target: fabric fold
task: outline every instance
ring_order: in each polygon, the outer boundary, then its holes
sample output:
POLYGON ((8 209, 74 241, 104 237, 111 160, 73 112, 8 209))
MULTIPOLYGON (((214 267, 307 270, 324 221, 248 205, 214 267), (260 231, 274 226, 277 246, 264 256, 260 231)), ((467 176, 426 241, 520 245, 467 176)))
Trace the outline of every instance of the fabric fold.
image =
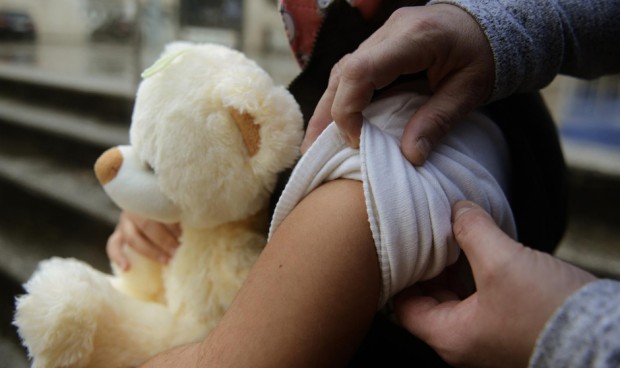
POLYGON ((451 219, 451 207, 458 200, 467 199, 476 202, 488 211, 502 229, 512 237, 516 236, 515 225, 505 192, 508 181, 508 155, 505 141, 494 123, 481 114, 472 114, 462 121, 440 144, 421 167, 412 166, 400 152, 400 137, 408 120, 427 97, 416 93, 395 92, 384 96, 365 110, 359 151, 348 147, 334 123, 328 126, 297 164, 276 207, 270 230, 270 236, 299 201, 323 182, 343 178, 362 181, 369 223, 381 268, 382 284, 381 307, 393 295, 418 281, 432 278, 458 259, 459 249, 452 236, 451 219))

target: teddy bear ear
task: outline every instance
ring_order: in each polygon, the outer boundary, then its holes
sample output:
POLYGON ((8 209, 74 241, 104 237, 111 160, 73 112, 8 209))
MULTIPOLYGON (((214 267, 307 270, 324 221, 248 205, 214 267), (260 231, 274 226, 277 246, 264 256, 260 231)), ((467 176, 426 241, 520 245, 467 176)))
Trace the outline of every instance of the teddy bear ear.
POLYGON ((256 123, 254 117, 250 114, 246 112, 242 112, 232 107, 229 110, 230 115, 240 131, 243 141, 248 151, 250 157, 252 157, 258 152, 261 140, 260 133, 260 125, 256 123))

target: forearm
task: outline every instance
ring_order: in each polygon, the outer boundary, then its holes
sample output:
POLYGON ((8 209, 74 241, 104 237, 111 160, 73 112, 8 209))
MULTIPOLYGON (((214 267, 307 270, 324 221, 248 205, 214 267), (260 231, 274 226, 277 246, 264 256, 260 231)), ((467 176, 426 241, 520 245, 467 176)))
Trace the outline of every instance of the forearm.
POLYGON ((515 92, 535 90, 545 86, 559 73, 588 78, 620 71, 620 53, 616 51, 620 40, 620 24, 616 21, 620 11, 620 2, 605 0, 558 0, 550 1, 528 0, 487 0, 483 1, 461 0, 432 0, 429 4, 448 3, 461 7, 476 19, 486 34, 494 54, 496 68, 495 77, 494 99, 505 97, 515 92))
MULTIPOLYGON (((198 349, 194 347, 179 355, 186 360, 190 354, 198 359, 196 366, 241 367, 321 367, 345 365, 364 335, 376 310, 379 296, 380 280, 377 257, 368 224, 361 182, 347 180, 340 180, 324 184, 299 203, 280 226, 259 258, 247 280, 221 322, 198 349)), ((157 358, 161 361, 167 359, 164 355, 157 358)))

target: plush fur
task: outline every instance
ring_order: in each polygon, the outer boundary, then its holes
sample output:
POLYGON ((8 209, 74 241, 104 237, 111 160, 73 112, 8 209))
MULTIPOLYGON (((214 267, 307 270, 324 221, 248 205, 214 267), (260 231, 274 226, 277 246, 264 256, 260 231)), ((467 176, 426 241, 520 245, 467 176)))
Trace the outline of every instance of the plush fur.
POLYGON ((106 192, 121 208, 161 221, 182 223, 181 245, 167 267, 149 260, 126 248, 133 267, 126 273, 114 268, 114 275, 105 274, 78 260, 56 258, 43 262, 25 286, 27 294, 18 298, 15 323, 36 367, 135 367, 158 353, 179 345, 204 338, 223 315, 266 242, 268 202, 279 172, 294 163, 302 136, 302 116, 295 101, 285 88, 273 85, 271 78, 255 63, 238 52, 222 46, 176 43, 169 45, 158 62, 146 72, 138 91, 130 132, 131 145, 109 149, 97 162, 95 171, 106 192))

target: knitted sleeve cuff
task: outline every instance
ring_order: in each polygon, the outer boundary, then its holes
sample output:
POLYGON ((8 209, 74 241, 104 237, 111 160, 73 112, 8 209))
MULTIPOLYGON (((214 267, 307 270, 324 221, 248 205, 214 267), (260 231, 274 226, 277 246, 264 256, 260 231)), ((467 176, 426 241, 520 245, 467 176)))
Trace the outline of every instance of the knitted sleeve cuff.
POLYGON ((620 367, 620 282, 608 280, 600 280, 588 284, 570 297, 555 313, 546 325, 538 339, 530 361, 530 367, 620 367))
POLYGON ((427 4, 449 4, 459 7, 467 12, 478 22, 489 41, 495 60, 495 82, 491 100, 497 100, 520 91, 529 91, 541 88, 550 83, 560 70, 564 46, 562 24, 560 16, 554 6, 552 1, 526 0, 511 1, 505 0, 432 0, 427 4))

